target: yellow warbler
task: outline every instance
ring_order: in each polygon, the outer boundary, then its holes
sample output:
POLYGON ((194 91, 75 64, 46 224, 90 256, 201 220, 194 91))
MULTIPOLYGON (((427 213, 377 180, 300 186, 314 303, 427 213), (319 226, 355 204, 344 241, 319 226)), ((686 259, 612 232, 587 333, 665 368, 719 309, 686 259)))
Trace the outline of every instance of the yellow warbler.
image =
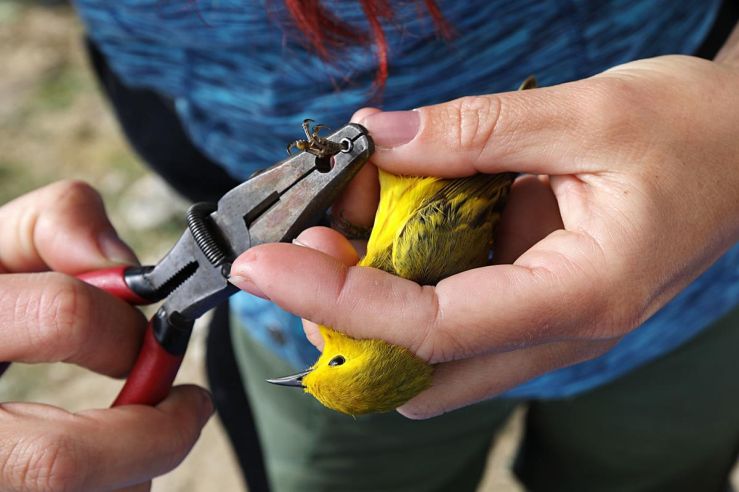
MULTIPOLYGON (((498 222, 515 174, 509 173, 490 175, 479 174, 464 178, 450 179, 398 176, 379 170, 380 198, 365 257, 359 262, 360 266, 377 268, 424 285, 433 285, 448 276, 487 264, 492 250, 494 229, 498 222)), ((322 354, 314 365, 305 372, 269 381, 278 384, 301 387, 327 407, 351 415, 389 411, 398 407, 431 385, 433 367, 407 349, 381 340, 355 339, 325 326, 319 326, 325 344, 322 354)), ((535 87, 535 80, 531 78, 522 84, 521 89, 535 87)))
MULTIPOLYGON (((447 276, 487 264, 492 245, 493 235, 514 174, 478 175, 456 179, 424 178, 398 176, 379 170, 381 194, 374 224, 367 247, 367 253, 358 265, 377 268, 425 285, 433 285, 447 276)), ((321 325, 320 330, 325 343, 321 356, 309 371, 290 377, 271 381, 280 384, 301 386, 326 406, 345 413, 354 415, 395 409, 430 385, 432 367, 407 349, 379 340, 358 340, 321 325)))

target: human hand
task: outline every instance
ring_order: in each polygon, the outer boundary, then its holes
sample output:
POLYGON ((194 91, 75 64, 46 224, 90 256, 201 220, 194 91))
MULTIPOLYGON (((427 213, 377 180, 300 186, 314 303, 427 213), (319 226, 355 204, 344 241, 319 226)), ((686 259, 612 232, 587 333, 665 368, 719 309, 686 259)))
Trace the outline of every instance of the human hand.
MULTIPOLYGON (((269 299, 302 317, 361 338, 378 338, 407 347, 436 366, 434 385, 398 410, 412 418, 425 418, 490 397, 545 372, 601 355, 655 312, 739 239, 739 169, 736 164, 739 153, 739 71, 735 68, 685 56, 668 56, 621 65, 593 78, 543 89, 466 98, 405 113, 364 113, 362 121, 378 145, 372 162, 394 173, 451 177, 508 171, 530 173, 516 182, 499 231, 496 259, 503 263, 454 275, 429 288, 376 270, 349 266, 357 257, 339 235, 325 229, 308 230, 298 240, 308 248, 282 244, 251 248, 234 263, 232 273, 244 279, 238 286, 269 299)), ((358 218, 366 214, 359 205, 353 211, 358 218)))
MULTIPOLYGON (((67 275, 136 261, 135 256, 120 240, 106 217, 101 198, 89 186, 78 182, 59 182, 25 195, 0 208, 0 360, 26 362, 71 362, 109 376, 122 377, 131 368, 138 352, 146 321, 141 313, 124 302, 67 275)), ((0 403, 0 490, 115 490, 130 487, 148 491, 150 479, 174 468, 189 451, 212 412, 212 403, 206 391, 194 386, 177 387, 157 408, 135 405, 73 413, 46 405, 26 403, 0 403)))

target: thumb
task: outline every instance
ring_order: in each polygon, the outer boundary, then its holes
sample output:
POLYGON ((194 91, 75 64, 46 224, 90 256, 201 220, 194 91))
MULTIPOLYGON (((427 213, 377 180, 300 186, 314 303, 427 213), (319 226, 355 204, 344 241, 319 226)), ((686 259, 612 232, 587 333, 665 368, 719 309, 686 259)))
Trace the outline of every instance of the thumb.
POLYGON ((138 263, 135 255, 119 238, 107 217, 101 197, 92 187, 81 181, 60 181, 22 196, 0 208, 0 270, 23 272, 51 269, 72 274, 122 263, 138 263))
POLYGON ((618 84, 613 77, 599 77, 545 88, 460 98, 452 101, 409 111, 378 112, 365 115, 360 123, 367 128, 376 145, 372 160, 377 166, 397 174, 455 177, 474 174, 513 171, 535 174, 568 174, 596 170, 597 160, 592 152, 608 140, 609 130, 619 129, 620 139, 628 141, 623 134, 630 126, 623 124, 628 115, 628 105, 619 100, 618 84))
POLYGON ((152 484, 150 480, 145 482, 137 485, 119 489, 115 492, 150 492, 152 484))

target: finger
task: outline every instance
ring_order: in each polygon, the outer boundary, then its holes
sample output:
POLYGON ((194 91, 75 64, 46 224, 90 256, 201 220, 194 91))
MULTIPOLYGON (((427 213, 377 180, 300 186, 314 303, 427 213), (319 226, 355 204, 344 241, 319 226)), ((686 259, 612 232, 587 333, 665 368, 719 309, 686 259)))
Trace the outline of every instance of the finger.
MULTIPOLYGON (((351 242, 337 232, 331 229, 323 227, 315 227, 302 232, 293 243, 319 251, 335 258, 346 265, 353 265, 357 263, 359 259, 358 255, 351 242)), ((309 341, 320 350, 322 350, 324 342, 319 330, 318 325, 308 320, 303 319, 303 325, 304 331, 309 341)))
POLYGON ((359 122, 368 129, 376 145, 372 163, 396 174, 427 175, 446 177, 466 176, 477 172, 490 173, 514 171, 536 174, 565 174, 601 170, 602 149, 611 144, 625 155, 634 151, 640 131, 638 119, 633 118, 633 111, 643 103, 633 84, 628 86, 617 76, 593 78, 545 88, 478 96, 465 97, 441 104, 405 111, 370 113, 359 122))
POLYGON ((416 330, 398 330, 398 327, 420 327, 430 325, 434 304, 433 289, 421 287, 415 283, 372 268, 348 266, 340 261, 321 252, 288 244, 273 244, 266 247, 259 246, 250 249, 233 262, 232 271, 239 280, 232 282, 242 289, 253 293, 255 288, 281 307, 303 318, 358 336, 383 339, 412 348, 420 346, 422 335, 416 330), (394 331, 403 331, 404 335, 386 336, 394 331), (364 331, 362 324, 373 325, 364 331), (292 282, 289 286, 283 282, 292 282))
POLYGON ((0 360, 27 362, 47 362, 64 361, 78 364, 111 376, 122 376, 129 370, 138 352, 146 321, 141 313, 124 302, 65 274, 51 272, 45 273, 0 275, 0 325, 2 329, 2 343, 0 347, 0 360))
POLYGON ((151 481, 148 481, 141 484, 136 485, 119 489, 117 492, 149 492, 151 489, 151 481))
POLYGON ((122 263, 136 263, 136 257, 118 237, 106 215, 103 203, 98 193, 88 185, 79 181, 62 181, 37 190, 21 197, 0 208, 0 268, 6 271, 36 271, 51 269, 73 274, 122 263))
POLYGON ((360 109, 353 114, 350 121, 353 123, 359 123, 372 114, 374 114, 382 111, 381 109, 372 107, 366 107, 360 109))
POLYGON ((610 292, 606 266, 599 263, 600 249, 594 242, 579 234, 557 230, 518 259, 515 265, 498 265, 466 271, 443 280, 435 287, 423 286, 372 268, 350 267, 320 252, 284 244, 263 245, 250 249, 234 263, 233 268, 245 281, 238 285, 245 290, 258 289, 283 308, 297 315, 342 331, 357 338, 379 338, 408 348, 429 362, 443 362, 492 351, 505 351, 530 345, 580 338, 613 337, 638 324, 641 320, 630 317, 623 307, 633 305, 633 299, 625 300, 610 292), (569 255, 580 256, 588 260, 581 266, 569 255))
POLYGON ((596 357, 610 349, 616 342, 594 342, 573 341, 569 342, 557 342, 514 351, 484 355, 462 360, 436 365, 431 387, 397 409, 401 414, 411 419, 426 419, 496 396, 537 376, 549 371, 596 357))
POLYGON ((323 351, 324 343, 323 337, 320 332, 319 325, 311 321, 306 319, 302 319, 303 329, 306 336, 309 342, 320 351, 323 351))
POLYGON ((508 264, 512 263, 536 243, 554 231, 564 228, 557 201, 549 184, 549 179, 545 176, 524 175, 518 178, 514 183, 500 222, 495 231, 495 245, 494 262, 498 264, 508 264))
POLYGON ((0 452, 0 483, 12 490, 112 490, 145 482, 176 467, 191 449, 214 408, 207 391, 194 386, 175 387, 166 399, 156 407, 133 405, 101 410, 94 410, 73 414, 57 408, 40 405, 18 404, 3 404, 0 413, 0 441, 5 445, 0 452))
POLYGON ((353 265, 360 260, 352 243, 345 238, 342 234, 330 228, 318 226, 303 231, 293 242, 294 244, 322 252, 337 259, 347 265, 353 265))
POLYGON ((367 238, 372 227, 380 193, 376 167, 368 163, 360 170, 358 174, 347 186, 340 196, 331 207, 331 226, 351 238, 367 238))
MULTIPOLYGON (((351 238, 359 238, 368 236, 373 223, 379 197, 379 184, 376 167, 368 162, 359 172, 357 176, 348 184, 331 207, 332 227, 351 238)), ((376 108, 363 108, 356 112, 352 117, 351 121, 356 123, 371 114, 381 111, 376 108)))

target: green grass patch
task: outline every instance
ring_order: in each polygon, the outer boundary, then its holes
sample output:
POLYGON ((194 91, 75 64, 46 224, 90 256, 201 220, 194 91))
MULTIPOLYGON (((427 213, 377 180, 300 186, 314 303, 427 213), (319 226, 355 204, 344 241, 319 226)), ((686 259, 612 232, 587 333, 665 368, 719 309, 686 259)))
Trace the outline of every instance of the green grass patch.
POLYGON ((47 72, 40 82, 37 88, 33 99, 34 103, 34 109, 45 111, 56 111, 65 110, 70 107, 81 92, 92 89, 89 83, 89 79, 80 72, 79 68, 71 66, 67 63, 63 63, 47 72))
POLYGON ((5 203, 23 194, 36 188, 41 185, 34 173, 28 173, 28 164, 19 162, 0 159, 0 205, 5 203))

